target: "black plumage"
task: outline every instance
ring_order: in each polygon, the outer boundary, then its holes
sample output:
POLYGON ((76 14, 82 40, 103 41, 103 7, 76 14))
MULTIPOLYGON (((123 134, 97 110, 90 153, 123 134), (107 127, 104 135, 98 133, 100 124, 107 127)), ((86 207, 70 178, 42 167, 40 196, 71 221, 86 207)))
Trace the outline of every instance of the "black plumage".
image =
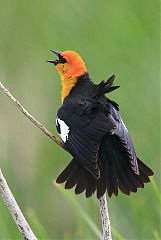
POLYGON ((136 192, 138 188, 143 188, 145 183, 149 182, 149 176, 153 176, 153 171, 140 160, 136 155, 135 150, 126 128, 120 116, 118 104, 111 100, 105 97, 105 94, 110 92, 118 88, 118 86, 113 86, 115 75, 111 76, 107 81, 103 81, 97 85, 92 82, 87 72, 79 78, 77 83, 73 88, 70 93, 65 99, 57 114, 57 129, 60 135, 65 134, 60 131, 66 131, 66 133, 63 137, 65 146, 74 158, 57 178, 57 183, 65 183, 65 188, 69 189, 75 187, 75 193, 78 194, 85 191, 86 197, 90 197, 97 190, 97 197, 99 198, 105 193, 106 189, 110 198, 113 194, 117 196, 119 190, 128 195, 132 192, 136 192), (62 125, 62 130, 60 122, 62 125))

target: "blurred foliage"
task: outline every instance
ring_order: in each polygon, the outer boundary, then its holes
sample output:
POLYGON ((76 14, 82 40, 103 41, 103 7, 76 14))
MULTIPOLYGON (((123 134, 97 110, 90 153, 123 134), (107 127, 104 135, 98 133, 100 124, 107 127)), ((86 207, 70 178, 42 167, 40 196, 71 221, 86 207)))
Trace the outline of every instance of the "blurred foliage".
MULTIPOLYGON (((52 0, 40 1, 0 0, 0 79, 14 94, 21 103, 39 120, 55 134, 55 117, 57 110, 61 104, 60 99, 60 81, 55 69, 44 61, 54 57, 48 50, 52 48, 61 51, 69 49, 78 51, 85 60, 91 76, 96 83, 114 73, 117 77, 117 83, 122 87, 114 93, 109 97, 119 102, 122 116, 132 137, 138 154, 155 172, 155 180, 160 190, 160 141, 159 136, 160 132, 159 103, 160 98, 159 85, 159 36, 160 32, 159 19, 159 0, 136 1, 130 0, 105 0, 101 1, 83 0, 79 1, 69 0, 56 1, 52 0)), ((41 229, 39 235, 47 236, 51 239, 62 239, 66 240, 75 239, 98 239, 87 223, 76 215, 67 199, 53 186, 52 182, 72 157, 57 146, 45 136, 22 115, 4 95, 0 93, 0 166, 24 214, 28 208, 35 213, 28 216, 30 223, 41 229)), ((153 190, 153 184, 147 184, 144 190, 139 190, 137 194, 127 197, 121 194, 108 200, 111 222, 114 228, 127 239, 157 239, 161 238, 160 227, 160 206, 156 196, 157 192, 153 190)), ((0 198, 0 239, 22 239, 6 208, 0 198)), ((101 229, 98 202, 95 196, 86 200, 83 194, 79 196, 74 196, 96 225, 101 229)))
MULTIPOLYGON (((82 218, 87 224, 95 234, 98 238, 98 239, 102 239, 102 234, 96 225, 90 217, 87 212, 85 212, 83 208, 81 206, 78 201, 70 191, 66 191, 66 190, 62 185, 58 184, 57 185, 55 181, 54 183, 55 185, 59 191, 63 193, 63 194, 69 201, 73 207, 73 208, 78 216, 82 218)), ((111 229, 113 237, 117 237, 115 238, 119 240, 124 240, 124 239, 118 231, 113 227, 111 227, 111 229)))

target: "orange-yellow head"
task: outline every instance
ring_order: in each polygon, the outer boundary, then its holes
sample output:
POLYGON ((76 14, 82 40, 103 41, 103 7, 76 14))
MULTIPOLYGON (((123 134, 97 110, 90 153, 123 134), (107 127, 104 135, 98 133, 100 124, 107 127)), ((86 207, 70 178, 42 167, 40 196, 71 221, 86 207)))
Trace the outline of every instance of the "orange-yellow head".
POLYGON ((74 51, 70 51, 70 50, 62 52, 63 53, 54 50, 50 50, 53 52, 57 55, 58 59, 49 61, 47 62, 50 62, 54 64, 57 70, 60 75, 62 82, 62 87, 61 98, 62 102, 63 102, 65 98, 69 95, 71 90, 75 85, 77 82, 79 77, 86 73, 87 71, 84 61, 82 59, 79 54, 74 51))

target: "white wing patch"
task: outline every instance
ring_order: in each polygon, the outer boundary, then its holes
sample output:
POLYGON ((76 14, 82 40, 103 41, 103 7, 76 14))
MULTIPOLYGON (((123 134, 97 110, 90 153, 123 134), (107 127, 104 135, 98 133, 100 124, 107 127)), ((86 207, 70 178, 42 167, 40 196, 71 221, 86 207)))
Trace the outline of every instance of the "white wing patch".
POLYGON ((69 128, 64 121, 58 118, 56 120, 56 124, 59 124, 60 128, 60 134, 58 135, 60 135, 63 142, 67 142, 66 141, 68 138, 69 133, 70 129, 69 128))
POLYGON ((121 121, 123 125, 127 132, 128 132, 128 131, 121 117, 121 121))

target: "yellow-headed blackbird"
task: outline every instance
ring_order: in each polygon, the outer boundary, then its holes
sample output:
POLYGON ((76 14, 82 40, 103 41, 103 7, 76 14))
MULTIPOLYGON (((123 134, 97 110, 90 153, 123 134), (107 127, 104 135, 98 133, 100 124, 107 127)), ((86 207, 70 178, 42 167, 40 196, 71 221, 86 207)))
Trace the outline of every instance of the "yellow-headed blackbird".
POLYGON ((62 83, 62 90, 61 95, 62 105, 57 112, 56 123, 57 130, 66 148, 73 157, 71 161, 57 179, 57 183, 65 183, 65 188, 70 189, 74 187, 76 195, 85 191, 86 197, 90 197, 96 190, 98 199, 107 191, 109 198, 113 194, 118 195, 119 188, 123 193, 128 195, 132 192, 137 192, 137 188, 143 188, 145 183, 150 181, 149 176, 153 176, 153 171, 138 158, 127 129, 119 113, 119 105, 104 95, 118 88, 120 86, 112 86, 115 78, 114 74, 107 81, 102 81, 98 84, 93 83, 88 73, 84 62, 77 52, 71 51, 61 52, 50 50, 59 57, 55 60, 47 61, 54 64, 61 77, 62 83))

